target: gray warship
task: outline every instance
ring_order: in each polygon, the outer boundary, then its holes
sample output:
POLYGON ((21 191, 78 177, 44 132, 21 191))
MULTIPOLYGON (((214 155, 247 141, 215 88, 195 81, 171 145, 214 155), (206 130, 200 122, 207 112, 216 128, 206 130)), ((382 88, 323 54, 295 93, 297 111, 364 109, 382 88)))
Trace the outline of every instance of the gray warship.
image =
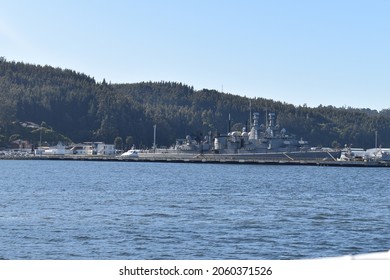
POLYGON ((173 147, 166 149, 157 149, 154 143, 154 148, 145 152, 138 153, 139 158, 165 159, 170 160, 174 159, 181 160, 199 158, 209 161, 233 160, 246 162, 255 161, 281 161, 294 162, 306 160, 309 161, 323 161, 327 160, 336 161, 341 155, 340 151, 327 148, 310 148, 307 141, 302 140, 298 140, 292 135, 288 134, 286 129, 281 129, 279 124, 276 124, 276 113, 269 113, 266 117, 266 125, 259 123, 259 113, 254 113, 251 122, 251 127, 249 133, 244 126, 241 131, 231 131, 225 134, 218 134, 212 138, 211 133, 201 141, 197 141, 188 136, 184 139, 178 139, 173 147))

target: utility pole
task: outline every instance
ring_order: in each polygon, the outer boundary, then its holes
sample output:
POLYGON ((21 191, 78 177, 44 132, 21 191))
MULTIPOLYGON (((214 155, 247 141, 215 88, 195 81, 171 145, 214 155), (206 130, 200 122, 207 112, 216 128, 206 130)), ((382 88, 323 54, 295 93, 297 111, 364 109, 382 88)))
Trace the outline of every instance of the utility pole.
POLYGON ((249 101, 249 116, 250 114, 249 122, 249 126, 248 131, 252 130, 251 129, 252 123, 252 111, 251 98, 249 101))
POLYGON ((376 129, 375 134, 375 149, 379 148, 378 147, 378 132, 376 129))
POLYGON ((156 125, 157 124, 153 125, 154 131, 153 144, 154 154, 156 151, 156 125))
POLYGON ((42 145, 42 123, 44 122, 41 122, 40 127, 40 134, 39 147, 43 146, 42 145))

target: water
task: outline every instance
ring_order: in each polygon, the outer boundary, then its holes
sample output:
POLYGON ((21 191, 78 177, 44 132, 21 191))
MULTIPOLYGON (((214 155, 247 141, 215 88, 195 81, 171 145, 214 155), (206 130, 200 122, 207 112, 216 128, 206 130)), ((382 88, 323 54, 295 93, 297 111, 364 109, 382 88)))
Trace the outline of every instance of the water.
POLYGON ((390 168, 347 168, 327 167, 154 163, 60 161, 15 161, 1 160, 0 168, 0 259, 301 259, 365 253, 390 249, 390 168))

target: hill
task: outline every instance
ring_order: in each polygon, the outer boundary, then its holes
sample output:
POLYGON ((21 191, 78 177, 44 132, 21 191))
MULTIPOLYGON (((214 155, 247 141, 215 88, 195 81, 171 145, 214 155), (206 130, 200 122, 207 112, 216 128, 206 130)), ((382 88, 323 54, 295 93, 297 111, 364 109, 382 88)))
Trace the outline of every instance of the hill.
POLYGON ((110 84, 105 81, 99 83, 87 75, 70 70, 10 61, 0 57, 0 147, 6 147, 17 135, 37 145, 39 141, 37 130, 22 128, 21 122, 33 122, 53 131, 44 135, 44 141, 55 143, 59 140, 67 142, 98 141, 112 143, 119 136, 130 145, 134 143, 137 147, 146 146, 150 147, 153 141, 153 124, 157 125, 157 144, 168 146, 175 142, 175 138, 183 138, 188 134, 200 139, 209 133, 227 132, 229 124, 228 120, 230 114, 232 127, 239 128, 249 123, 249 102, 253 112, 259 112, 265 122, 266 112, 276 112, 278 123, 296 136, 308 140, 312 145, 331 146, 351 144, 356 147, 374 147, 375 131, 378 131, 379 143, 385 146, 390 146, 390 110, 377 111, 368 109, 346 108, 338 108, 331 106, 311 108, 304 106, 297 106, 262 98, 249 98, 206 89, 196 90, 192 87, 180 83, 166 82, 142 82, 134 84, 110 84))

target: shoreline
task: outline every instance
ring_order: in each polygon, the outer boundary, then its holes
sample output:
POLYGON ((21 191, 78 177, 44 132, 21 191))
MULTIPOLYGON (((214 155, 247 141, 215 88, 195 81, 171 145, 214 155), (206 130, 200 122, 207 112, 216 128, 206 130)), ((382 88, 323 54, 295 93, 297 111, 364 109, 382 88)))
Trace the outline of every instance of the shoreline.
POLYGON ((112 162, 148 162, 171 163, 193 163, 216 164, 239 164, 272 165, 285 165, 318 166, 341 167, 390 167, 390 163, 385 162, 367 161, 342 161, 310 159, 298 160, 265 159, 245 159, 238 157, 221 157, 217 158, 213 157, 197 156, 188 157, 156 156, 152 154, 136 157, 105 156, 97 155, 49 155, 13 156, 0 156, 0 160, 54 160, 77 161, 89 161, 112 162))

